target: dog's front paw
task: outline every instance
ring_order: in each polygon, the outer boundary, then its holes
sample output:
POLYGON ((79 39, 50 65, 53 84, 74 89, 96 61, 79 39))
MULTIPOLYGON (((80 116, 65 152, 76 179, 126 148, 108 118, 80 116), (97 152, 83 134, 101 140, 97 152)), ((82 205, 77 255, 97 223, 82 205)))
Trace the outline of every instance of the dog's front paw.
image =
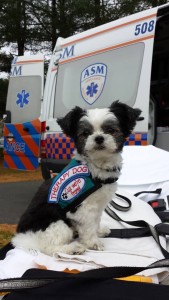
POLYGON ((74 249, 73 253, 71 254, 76 255, 83 254, 85 252, 86 248, 83 244, 77 243, 76 247, 74 249))
POLYGON ((88 243, 87 242, 87 247, 92 250, 94 250, 103 251, 104 247, 103 243, 98 239, 95 239, 93 240, 88 243))
POLYGON ((53 254, 55 256, 59 255, 58 254, 58 252, 64 253, 69 255, 73 255, 77 254, 76 255, 84 253, 86 249, 86 246, 85 246, 77 241, 74 241, 69 244, 61 245, 60 245, 56 247, 55 246, 55 250, 53 254))
POLYGON ((109 235, 111 231, 107 226, 103 225, 99 228, 98 232, 98 236, 101 237, 105 237, 109 235))

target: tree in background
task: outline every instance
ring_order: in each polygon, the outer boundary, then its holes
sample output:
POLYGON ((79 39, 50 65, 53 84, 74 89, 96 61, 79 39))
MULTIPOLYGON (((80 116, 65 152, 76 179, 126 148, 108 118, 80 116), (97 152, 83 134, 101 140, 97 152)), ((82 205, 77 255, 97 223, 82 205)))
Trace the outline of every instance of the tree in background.
POLYGON ((8 87, 8 80, 6 79, 0 79, 0 120, 1 120, 3 115, 5 112, 6 102, 6 98, 8 87))
POLYGON ((146 0, 142 1, 138 0, 39 0, 0 0, 0 47, 6 45, 13 44, 12 52, 18 55, 23 55, 25 51, 37 52, 40 51, 51 52, 55 45, 58 36, 67 37, 74 34, 119 18, 150 7, 159 5, 169 2, 166 0, 146 0))
POLYGON ((132 13, 135 13, 143 10, 150 9, 148 8, 159 6, 167 3, 168 2, 169 2, 168 0, 137 0, 133 1, 127 0, 118 0, 120 1, 115 1, 119 3, 123 12, 124 16, 129 15, 132 13))
POLYGON ((30 17, 26 12, 26 1, 24 0, 14 0, 12 1, 8 0, 4 0, 6 1, 1 0, 0 5, 0 31, 1 35, 0 42, 2 44, 7 45, 10 43, 14 43, 16 46, 18 53, 18 55, 23 55, 24 53, 25 48, 25 44, 29 34, 27 25, 30 20, 29 21, 30 17))
MULTIPOLYGON (((31 53, 41 52, 50 54, 54 48, 56 41, 59 36, 65 38, 72 35, 105 23, 145 9, 167 3, 169 0, 146 0, 142 1, 138 0, 0 0, 0 48, 7 46, 12 45, 10 54, 0 52, 0 72, 4 71, 9 72, 12 59, 14 55, 23 55, 27 50, 31 53)), ((1 100, 1 93, 0 95, 0 102, 1 100)))

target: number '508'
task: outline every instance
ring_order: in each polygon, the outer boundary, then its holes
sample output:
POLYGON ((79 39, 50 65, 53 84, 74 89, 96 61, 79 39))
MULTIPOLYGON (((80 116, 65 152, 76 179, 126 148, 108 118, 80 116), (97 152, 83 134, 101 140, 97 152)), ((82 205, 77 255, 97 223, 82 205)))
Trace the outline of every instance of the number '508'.
POLYGON ((155 22, 156 21, 152 20, 149 22, 145 22, 141 24, 137 24, 135 28, 135 34, 136 36, 141 34, 145 34, 146 32, 150 32, 154 30, 154 26, 155 22))

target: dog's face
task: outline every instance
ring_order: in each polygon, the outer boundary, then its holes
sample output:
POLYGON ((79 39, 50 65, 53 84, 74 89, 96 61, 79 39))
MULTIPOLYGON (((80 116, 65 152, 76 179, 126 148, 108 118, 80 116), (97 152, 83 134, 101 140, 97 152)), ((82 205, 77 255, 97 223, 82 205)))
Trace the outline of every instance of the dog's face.
POLYGON ((117 119, 113 113, 111 113, 109 109, 95 109, 93 110, 89 110, 79 121, 77 132, 76 146, 79 153, 89 157, 93 156, 101 158, 106 157, 117 151, 120 148, 124 141, 123 135, 120 129, 117 119))
POLYGON ((64 133, 74 139, 74 140, 78 153, 89 157, 102 158, 110 156, 114 153, 121 151, 126 138, 132 131, 141 112, 139 109, 134 109, 125 104, 115 101, 117 102, 113 102, 109 108, 99 109, 84 110, 79 107, 76 107, 65 116, 65 117, 58 119, 58 123, 61 127, 64 133))

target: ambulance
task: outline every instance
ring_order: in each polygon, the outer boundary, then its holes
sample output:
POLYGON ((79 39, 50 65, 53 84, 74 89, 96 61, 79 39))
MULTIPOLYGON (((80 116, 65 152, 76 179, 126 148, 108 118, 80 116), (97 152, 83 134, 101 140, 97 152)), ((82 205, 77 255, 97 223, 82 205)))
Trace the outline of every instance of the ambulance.
POLYGON ((169 3, 161 6, 119 19, 64 39, 59 37, 51 57, 46 78, 44 83, 44 55, 23 56, 15 58, 12 64, 6 107, 6 122, 4 128, 4 166, 8 168, 26 170, 35 170, 41 161, 42 174, 45 179, 50 177, 51 172, 59 172, 70 160, 74 150, 74 141, 65 136, 57 123, 57 118, 63 116, 75 106, 79 106, 87 109, 108 107, 114 100, 119 100, 135 108, 140 108, 142 112, 141 119, 137 124, 134 131, 126 141, 126 145, 145 145, 152 144, 169 152, 169 3))

